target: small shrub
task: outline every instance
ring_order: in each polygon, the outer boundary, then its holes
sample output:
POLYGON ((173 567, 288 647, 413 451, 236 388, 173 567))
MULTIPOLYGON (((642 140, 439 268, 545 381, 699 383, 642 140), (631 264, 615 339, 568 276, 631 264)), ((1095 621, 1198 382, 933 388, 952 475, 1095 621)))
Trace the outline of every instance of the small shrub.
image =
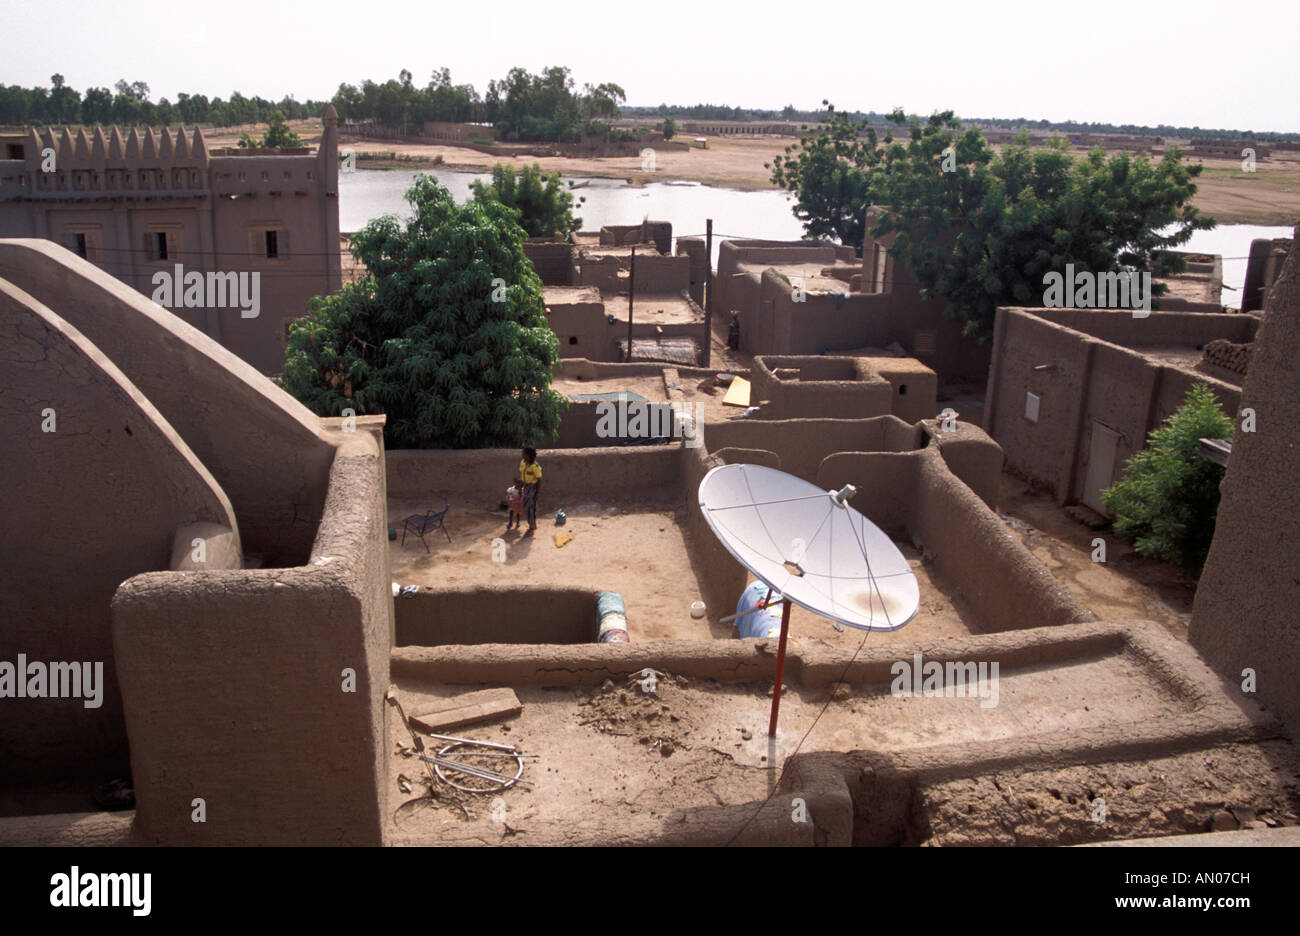
POLYGON ((1233 435, 1233 421, 1224 413, 1212 391, 1204 383, 1191 387, 1182 406, 1148 437, 1147 447, 1127 462, 1121 480, 1101 494, 1104 505, 1117 517, 1113 528, 1120 537, 1132 543, 1139 554, 1178 565, 1192 578, 1199 577, 1213 538, 1224 468, 1198 455, 1199 438, 1227 439, 1233 435))

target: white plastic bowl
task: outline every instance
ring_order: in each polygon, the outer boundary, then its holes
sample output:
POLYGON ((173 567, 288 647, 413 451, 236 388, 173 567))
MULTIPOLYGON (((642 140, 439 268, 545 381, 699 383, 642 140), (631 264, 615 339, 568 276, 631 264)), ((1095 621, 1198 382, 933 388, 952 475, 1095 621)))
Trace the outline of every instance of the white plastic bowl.
POLYGON ((699 619, 704 617, 706 613, 706 605, 701 601, 694 601, 691 605, 690 610, 692 618, 699 619))

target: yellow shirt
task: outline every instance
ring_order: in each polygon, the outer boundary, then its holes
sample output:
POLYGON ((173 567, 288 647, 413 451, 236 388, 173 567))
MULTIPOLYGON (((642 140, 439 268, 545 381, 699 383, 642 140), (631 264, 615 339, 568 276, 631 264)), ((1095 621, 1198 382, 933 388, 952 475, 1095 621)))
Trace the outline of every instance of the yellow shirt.
POLYGON ((529 464, 521 458, 519 465, 519 479, 526 484, 533 484, 539 482, 542 477, 542 467, 536 462, 529 464))

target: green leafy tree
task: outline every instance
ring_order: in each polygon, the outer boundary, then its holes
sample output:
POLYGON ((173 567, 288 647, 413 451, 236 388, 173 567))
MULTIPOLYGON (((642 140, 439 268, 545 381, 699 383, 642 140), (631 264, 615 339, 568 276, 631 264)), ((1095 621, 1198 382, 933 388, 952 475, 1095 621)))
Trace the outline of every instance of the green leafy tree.
POLYGON ((934 114, 924 123, 897 110, 887 119, 906 134, 895 141, 892 129, 881 141, 865 118, 859 120, 837 111, 827 102, 827 116, 817 133, 790 147, 772 163, 772 181, 798 195, 794 210, 811 237, 833 237, 861 252, 868 206, 881 206, 871 236, 895 235, 890 251, 911 272, 923 295, 946 299, 949 314, 963 321, 966 333, 988 338, 998 305, 1037 305, 1043 303, 1043 276, 1073 263, 1076 271, 1117 272, 1124 268, 1164 275, 1185 270, 1185 262, 1167 251, 1185 244, 1195 231, 1215 227, 1213 219, 1200 217, 1191 202, 1200 165, 1184 166, 1176 149, 1157 162, 1121 153, 1109 157, 1099 148, 1082 160, 1071 157, 1063 140, 1053 140, 1044 148, 1030 149, 1026 135, 996 153, 977 129, 964 129, 951 111, 934 114))
MULTIPOLYGON (((871 203, 883 207, 872 235, 896 234, 891 252, 908 266, 923 294, 947 299, 949 314, 964 321, 967 334, 990 338, 998 305, 1042 305, 1045 273, 1064 273, 1067 264, 1092 273, 1131 271, 1165 275, 1185 270, 1185 262, 1167 251, 1185 244, 1195 231, 1214 227, 1213 219, 1200 217, 1190 203, 1197 187, 1190 182, 1202 167, 1184 166, 1176 149, 1154 164, 1148 157, 1094 150, 1081 160, 1069 155, 1067 142, 1054 137, 1045 148, 1031 149, 1025 134, 996 153, 976 129, 963 130, 951 111, 933 115, 923 124, 896 111, 889 119, 908 128, 906 141, 888 143, 873 174, 869 194, 871 203)), ((1155 283, 1157 295, 1167 287, 1155 283)))
POLYGON ((865 233, 865 218, 872 170, 882 158, 875 131, 864 120, 858 121, 824 101, 828 115, 815 134, 785 148, 786 155, 778 155, 764 168, 771 168, 773 183, 797 195, 793 211, 810 237, 819 238, 829 237, 854 248, 860 256, 865 233))
POLYGON ((302 147, 303 143, 299 135, 288 126, 281 111, 277 109, 271 112, 268 128, 260 141, 248 133, 241 134, 237 145, 243 148, 295 148, 302 147))
POLYGON ((513 211, 492 198, 457 205, 448 191, 428 176, 419 176, 406 196, 415 214, 404 228, 392 216, 374 220, 353 238, 352 254, 366 266, 367 277, 327 297, 314 299, 310 313, 292 326, 281 385, 319 415, 339 415, 346 407, 358 414, 386 413, 386 441, 393 448, 460 448, 547 444, 555 435, 565 400, 550 387, 551 369, 559 360, 559 345, 545 317, 541 283, 522 250, 523 233, 513 211))
POLYGON ((475 180, 470 184, 476 201, 494 200, 518 212, 518 221, 529 237, 549 237, 556 233, 566 236, 581 228, 581 218, 573 216, 574 196, 562 187, 560 173, 543 174, 539 164, 527 166, 517 173, 513 167, 503 164, 493 166, 491 183, 475 180))
POLYGON ((1134 545, 1139 554, 1178 565, 1192 578, 1198 577, 1208 554, 1214 532, 1224 468, 1198 455, 1199 438, 1229 439, 1234 426, 1207 385, 1197 383, 1189 391, 1182 406, 1148 437, 1148 446, 1127 462, 1121 480, 1101 494, 1104 505, 1117 516, 1114 527, 1117 534, 1134 545))
POLYGON ((666 116, 663 121, 663 139, 670 140, 676 135, 677 129, 676 123, 672 116, 666 116))

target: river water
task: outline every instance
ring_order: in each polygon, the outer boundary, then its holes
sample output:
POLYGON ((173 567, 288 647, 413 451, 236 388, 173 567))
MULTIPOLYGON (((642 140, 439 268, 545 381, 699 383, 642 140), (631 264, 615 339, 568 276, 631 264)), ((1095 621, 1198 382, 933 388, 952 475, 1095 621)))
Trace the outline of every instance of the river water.
MULTIPOLYGON (((803 236, 802 224, 792 214, 793 195, 779 190, 749 192, 713 187, 695 183, 654 183, 637 187, 616 179, 589 179, 564 177, 582 186, 573 193, 586 199, 575 211, 583 220, 582 230, 598 230, 601 226, 633 224, 646 219, 671 221, 675 236, 704 235, 706 219, 713 218, 715 238, 753 238, 793 240, 803 236)), ((419 172, 434 176, 460 203, 469 199, 472 180, 490 178, 490 174, 436 169, 430 170, 358 170, 340 175, 340 228, 346 232, 356 231, 373 219, 390 213, 404 220, 411 214, 403 196, 419 172)), ((1196 232, 1184 249, 1223 256, 1224 305, 1237 306, 1251 240, 1292 236, 1289 226, 1223 225, 1215 230, 1196 232)), ((717 259, 716 242, 713 261, 717 259)))

